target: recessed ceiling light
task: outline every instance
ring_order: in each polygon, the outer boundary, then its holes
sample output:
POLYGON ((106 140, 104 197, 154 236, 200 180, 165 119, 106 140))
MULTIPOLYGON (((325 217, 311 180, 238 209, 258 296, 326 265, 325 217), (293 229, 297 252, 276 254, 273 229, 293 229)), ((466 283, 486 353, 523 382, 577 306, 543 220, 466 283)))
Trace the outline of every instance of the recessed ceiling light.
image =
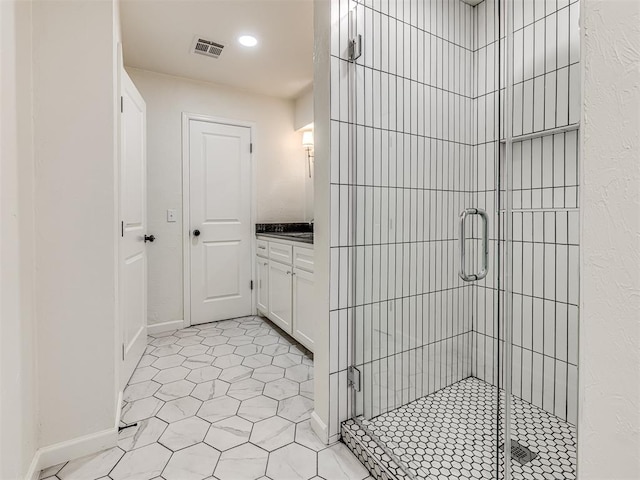
POLYGON ((244 46, 248 47, 252 47, 256 46, 258 42, 256 38, 250 35, 243 35, 238 38, 239 43, 244 46))

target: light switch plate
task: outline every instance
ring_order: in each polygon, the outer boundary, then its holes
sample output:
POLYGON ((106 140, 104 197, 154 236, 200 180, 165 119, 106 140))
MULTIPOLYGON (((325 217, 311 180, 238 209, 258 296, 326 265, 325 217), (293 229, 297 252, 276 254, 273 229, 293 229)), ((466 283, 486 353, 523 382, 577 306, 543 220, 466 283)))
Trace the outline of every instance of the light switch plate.
POLYGON ((168 209, 167 212, 167 222, 176 222, 176 210, 174 209, 168 209))

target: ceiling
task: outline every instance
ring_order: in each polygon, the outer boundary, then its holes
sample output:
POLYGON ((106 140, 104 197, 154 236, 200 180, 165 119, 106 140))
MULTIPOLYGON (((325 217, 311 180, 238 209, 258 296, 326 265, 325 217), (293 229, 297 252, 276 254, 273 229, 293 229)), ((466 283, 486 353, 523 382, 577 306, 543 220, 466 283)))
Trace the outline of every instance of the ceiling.
POLYGON ((311 84, 313 79, 313 0, 121 0, 121 16, 124 58, 125 65, 167 74, 232 86, 257 93, 284 98, 295 98, 311 84), (219 59, 191 53, 195 35, 226 46, 219 59), (255 36, 259 43, 255 48, 242 47, 237 40, 243 33, 255 36))

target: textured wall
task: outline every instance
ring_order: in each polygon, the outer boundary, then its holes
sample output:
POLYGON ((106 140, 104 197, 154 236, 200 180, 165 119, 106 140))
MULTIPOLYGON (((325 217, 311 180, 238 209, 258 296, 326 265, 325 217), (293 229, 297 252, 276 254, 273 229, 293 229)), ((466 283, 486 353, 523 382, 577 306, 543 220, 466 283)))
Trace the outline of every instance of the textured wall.
POLYGON ((582 204, 581 271, 580 412, 578 426, 578 475, 581 480, 624 479, 640 479, 640 161, 640 3, 635 0, 606 1, 583 0, 584 94, 581 200, 582 204))

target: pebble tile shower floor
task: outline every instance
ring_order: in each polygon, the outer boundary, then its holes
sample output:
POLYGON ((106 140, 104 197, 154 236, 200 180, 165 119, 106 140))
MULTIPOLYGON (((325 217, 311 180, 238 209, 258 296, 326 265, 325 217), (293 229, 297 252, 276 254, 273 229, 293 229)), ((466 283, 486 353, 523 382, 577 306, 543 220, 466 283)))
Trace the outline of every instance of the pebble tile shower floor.
MULTIPOLYGON (((370 420, 362 420, 365 427, 382 441, 384 445, 400 459, 415 478, 434 480, 473 479, 495 479, 496 443, 496 388, 476 378, 471 377, 370 420)), ((512 479, 517 480, 576 480, 576 431, 574 426, 527 402, 514 398, 512 402, 512 438, 527 447, 538 456, 522 466, 516 459, 512 461, 512 479)), ((381 479, 392 478, 409 479, 379 447, 368 434, 352 420, 343 425, 343 438, 360 459, 371 468, 378 463, 374 476, 381 479)))
POLYGON ((136 426, 120 431, 117 447, 96 454, 43 470, 39 478, 50 480, 205 480, 287 480, 291 479, 364 480, 369 473, 342 443, 327 446, 321 443, 310 428, 309 417, 313 409, 313 361, 295 342, 284 336, 267 321, 257 316, 206 324, 150 336, 147 349, 124 392, 121 426, 138 422, 136 426))

